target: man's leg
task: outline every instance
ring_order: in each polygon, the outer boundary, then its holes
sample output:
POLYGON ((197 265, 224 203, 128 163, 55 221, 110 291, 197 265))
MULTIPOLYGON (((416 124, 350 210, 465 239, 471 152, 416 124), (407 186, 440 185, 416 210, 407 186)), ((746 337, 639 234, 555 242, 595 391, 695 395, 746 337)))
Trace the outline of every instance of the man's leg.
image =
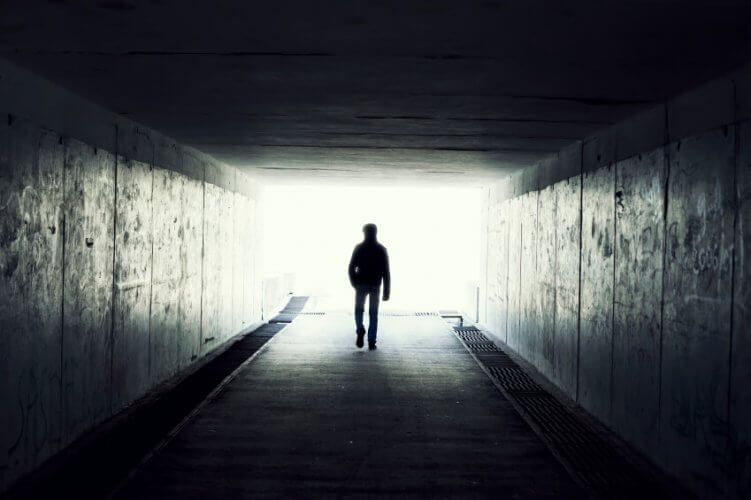
POLYGON ((358 335, 359 335, 365 331, 363 323, 364 303, 366 298, 367 292, 362 286, 356 286, 355 289, 355 312, 354 310, 356 326, 358 335))
POLYGON ((368 339, 369 344, 376 342, 377 338, 378 317, 378 313, 380 298, 380 287, 371 287, 369 290, 369 316, 368 339))

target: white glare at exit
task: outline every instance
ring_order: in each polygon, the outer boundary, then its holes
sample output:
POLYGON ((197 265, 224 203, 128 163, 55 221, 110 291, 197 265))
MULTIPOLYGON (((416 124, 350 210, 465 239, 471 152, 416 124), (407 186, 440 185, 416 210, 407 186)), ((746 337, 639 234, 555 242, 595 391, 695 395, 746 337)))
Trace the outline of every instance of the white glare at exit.
POLYGON ((387 309, 434 310, 439 309, 471 309, 479 272, 481 190, 476 188, 450 188, 307 186, 273 185, 266 187, 264 193, 264 265, 267 275, 290 273, 295 275, 295 293, 319 297, 327 305, 341 309, 350 309, 353 295, 348 279, 347 268, 354 245, 362 241, 362 225, 371 222, 377 224, 379 241, 388 249, 391 267, 392 285, 391 301, 381 305, 387 309))

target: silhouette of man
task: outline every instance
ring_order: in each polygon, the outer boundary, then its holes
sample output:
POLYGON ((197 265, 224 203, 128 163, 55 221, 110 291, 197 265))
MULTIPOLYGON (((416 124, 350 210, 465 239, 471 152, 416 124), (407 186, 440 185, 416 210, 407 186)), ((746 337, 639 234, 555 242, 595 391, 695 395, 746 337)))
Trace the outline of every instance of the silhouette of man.
POLYGON ((363 324, 363 314, 365 299, 369 296, 369 313, 368 342, 370 350, 376 350, 379 299, 381 282, 383 281, 383 300, 388 302, 390 295, 390 275, 388 255, 385 247, 377 241, 377 228, 375 224, 370 223, 363 226, 364 241, 355 246, 348 268, 350 283, 355 289, 355 316, 357 339, 356 344, 359 348, 363 347, 363 339, 365 332, 363 324))

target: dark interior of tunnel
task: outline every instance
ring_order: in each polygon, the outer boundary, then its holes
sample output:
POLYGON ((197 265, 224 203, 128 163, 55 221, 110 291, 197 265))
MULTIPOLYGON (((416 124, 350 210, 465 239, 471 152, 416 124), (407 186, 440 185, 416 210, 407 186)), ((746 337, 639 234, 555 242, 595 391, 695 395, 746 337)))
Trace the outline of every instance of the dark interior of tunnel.
POLYGON ((0 7, 0 496, 10 498, 448 497, 453 498, 751 498, 751 266, 745 266, 751 242, 751 3, 739 0, 596 1, 592 0, 279 1, 6 1, 0 7), (355 249, 372 221, 379 232, 355 249))

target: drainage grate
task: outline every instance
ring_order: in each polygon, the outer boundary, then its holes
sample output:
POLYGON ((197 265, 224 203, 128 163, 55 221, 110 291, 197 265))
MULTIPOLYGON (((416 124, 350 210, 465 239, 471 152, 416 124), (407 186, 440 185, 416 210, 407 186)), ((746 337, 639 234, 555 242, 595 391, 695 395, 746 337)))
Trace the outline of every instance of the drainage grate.
POLYGON ((271 323, 290 323, 294 320, 297 315, 297 314, 280 313, 269 321, 271 323))
POLYGON ((499 351, 496 345, 491 342, 467 342, 466 345, 469 350, 473 352, 495 352, 499 351))
POLYGON ((301 312, 308 300, 308 296, 293 296, 281 312, 281 313, 292 314, 296 314, 301 312))
POLYGON ((530 377, 517 366, 508 367, 498 366, 486 366, 487 370, 496 381, 506 390, 513 393, 520 392, 543 392, 543 389, 530 377))
POLYGON ((283 329, 287 325, 284 323, 267 323, 254 332, 254 335, 264 337, 270 337, 274 335, 283 329))
POLYGON ((460 328, 455 328, 455 330, 461 339, 466 342, 489 342, 489 339, 478 330, 463 330, 460 328))
POLYGON ((307 302, 308 298, 307 296, 293 296, 279 314, 270 320, 268 322, 272 324, 279 323, 285 323, 283 324, 291 323, 297 315, 302 313, 302 310, 307 302))
POLYGON ((519 394, 514 397, 528 413, 534 417, 540 427, 549 432, 551 438, 560 443, 596 443, 600 440, 578 419, 554 398, 547 393, 538 391, 538 394, 519 394))
POLYGON ((514 402, 531 425, 576 480, 600 497, 609 498, 633 498, 637 496, 680 497, 665 484, 637 466, 618 451, 616 446, 538 384, 510 357, 485 336, 480 330, 472 326, 458 326, 453 329, 465 346, 498 384, 508 398, 514 402))
POLYGON ((652 484, 633 466, 627 461, 608 443, 587 426, 551 395, 544 394, 516 394, 515 399, 540 429, 553 443, 553 447, 575 477, 584 484, 600 492, 610 492, 616 489, 622 496, 632 496, 641 491, 659 491, 659 486, 652 484))

